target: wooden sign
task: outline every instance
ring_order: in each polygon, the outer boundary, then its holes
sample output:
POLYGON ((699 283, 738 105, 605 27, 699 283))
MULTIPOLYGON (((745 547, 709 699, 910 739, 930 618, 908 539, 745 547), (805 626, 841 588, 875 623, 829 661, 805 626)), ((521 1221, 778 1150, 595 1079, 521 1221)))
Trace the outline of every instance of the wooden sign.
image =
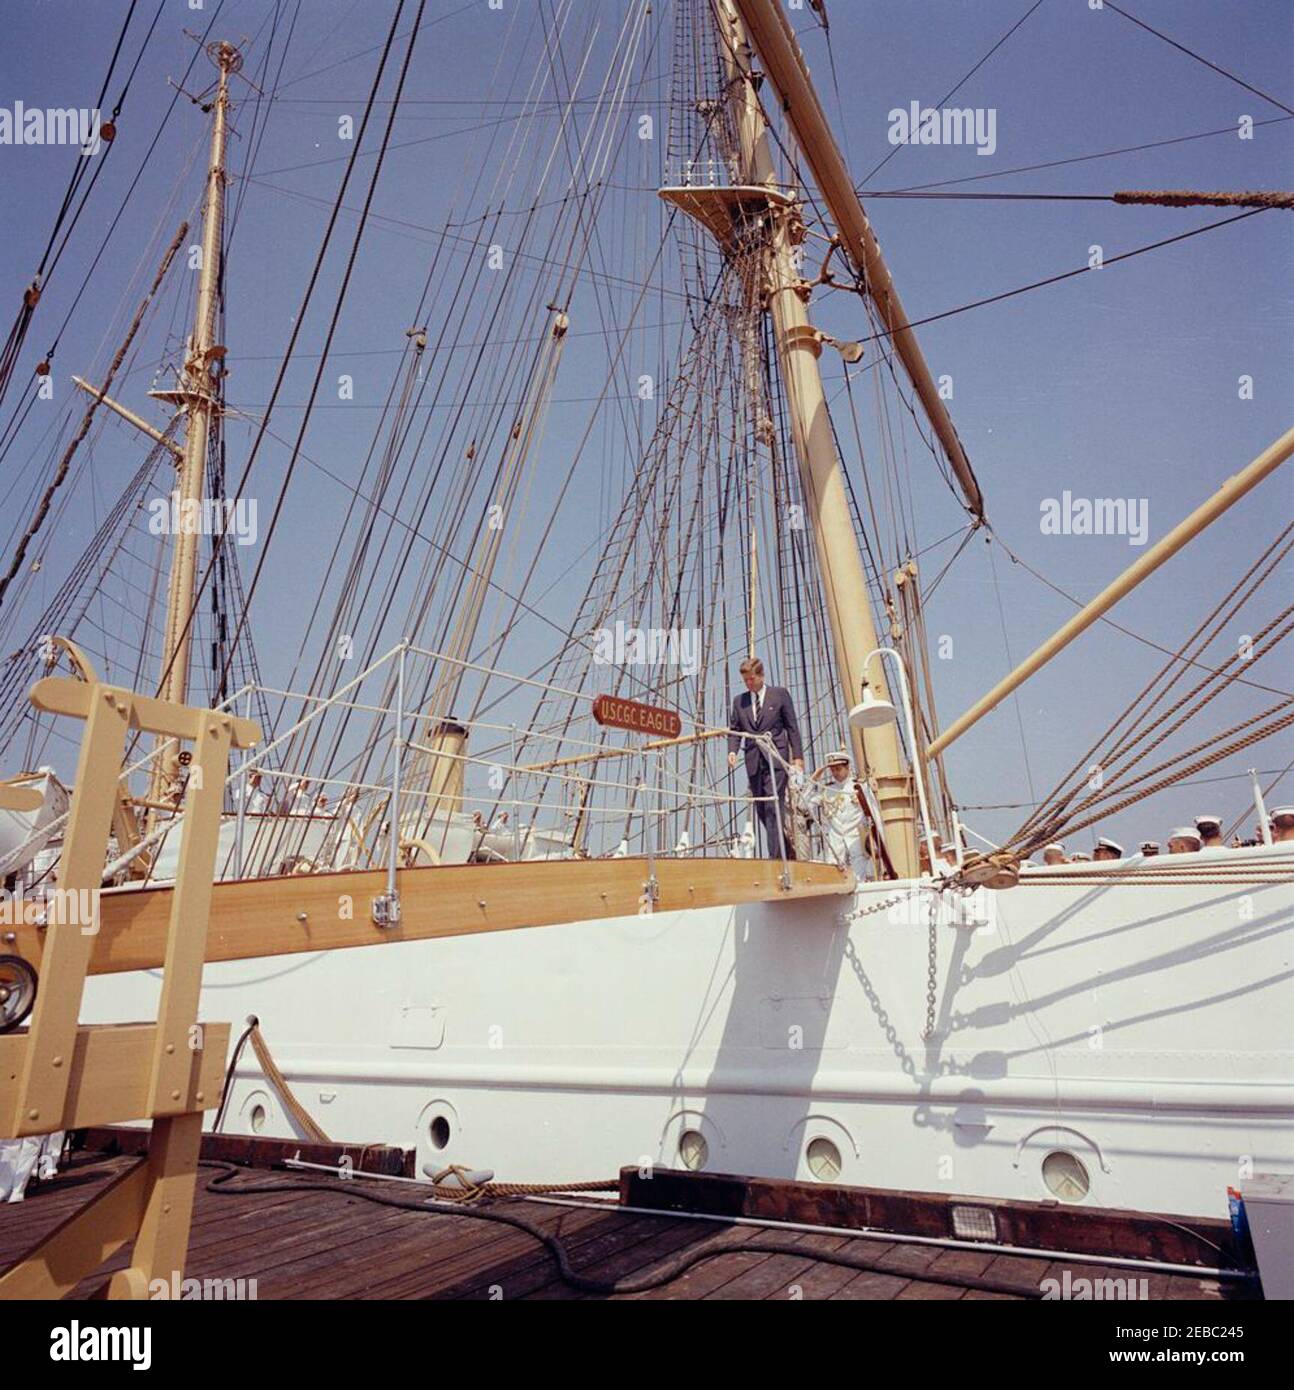
POLYGON ((679 737, 682 729, 681 717, 675 711, 658 708, 622 698, 602 695, 596 698, 593 704, 593 717, 599 725, 623 729, 669 739, 679 737))

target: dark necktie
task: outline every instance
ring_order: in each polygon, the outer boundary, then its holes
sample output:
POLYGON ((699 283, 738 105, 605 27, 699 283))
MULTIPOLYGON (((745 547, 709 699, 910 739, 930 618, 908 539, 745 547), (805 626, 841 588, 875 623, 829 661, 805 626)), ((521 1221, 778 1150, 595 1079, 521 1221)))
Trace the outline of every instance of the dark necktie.
POLYGON ((762 713, 763 693, 762 689, 754 694, 754 721, 757 725, 761 718, 762 713))

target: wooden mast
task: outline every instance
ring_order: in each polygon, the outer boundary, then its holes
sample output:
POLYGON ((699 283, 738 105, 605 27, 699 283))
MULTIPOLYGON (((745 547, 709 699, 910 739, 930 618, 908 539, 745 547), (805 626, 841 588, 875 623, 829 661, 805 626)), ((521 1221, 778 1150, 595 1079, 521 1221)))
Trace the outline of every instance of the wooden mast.
MULTIPOLYGON (((206 198, 204 206, 198 293, 192 332, 180 382, 175 391, 149 393, 185 409, 186 427, 182 458, 177 461, 175 525, 174 531, 158 698, 174 704, 186 703, 195 601, 195 588, 208 441, 212 417, 218 409, 213 367, 223 359, 225 348, 214 341, 224 220, 225 168, 229 102, 228 81, 242 65, 242 54, 227 41, 209 45, 207 51, 220 72, 214 101, 206 198)), ((168 740, 163 739, 154 760, 149 799, 154 804, 165 799, 168 782, 175 776, 174 753, 162 754, 168 740)))
POLYGON ((753 47, 759 56, 835 224, 843 246, 860 275, 961 487, 966 507, 977 520, 982 519, 984 508, 980 488, 946 407, 937 390, 876 239, 816 93, 793 31, 775 0, 731 0, 740 13, 753 47))
MULTIPOLYGON (((868 675, 864 665, 878 645, 862 557, 852 522, 844 476, 830 423, 818 362, 823 340, 808 318, 806 289, 797 269, 796 248, 804 233, 796 204, 777 189, 766 124, 750 78, 751 48, 733 0, 713 0, 723 59, 729 75, 729 94, 743 162, 742 181, 777 193, 767 200, 769 301, 774 323, 776 348, 823 586, 840 684, 847 700, 855 699, 868 675)), ((890 860, 901 877, 915 877, 918 871, 915 803, 895 724, 851 732, 857 760, 875 783, 890 860)), ((889 698, 880 664, 874 666, 870 684, 881 698, 889 698)))

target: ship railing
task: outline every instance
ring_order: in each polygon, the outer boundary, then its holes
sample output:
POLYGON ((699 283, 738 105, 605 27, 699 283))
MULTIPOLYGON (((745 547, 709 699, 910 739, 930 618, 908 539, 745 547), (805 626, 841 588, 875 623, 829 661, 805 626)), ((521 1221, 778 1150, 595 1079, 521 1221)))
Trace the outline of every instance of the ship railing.
MULTIPOLYGON (((726 758, 717 778, 709 776, 704 750, 685 758, 679 751, 730 737, 728 729, 697 724, 684 740, 659 740, 661 747, 608 745, 609 731, 580 729, 583 711, 561 728, 519 730, 516 724, 489 718, 454 719, 469 739, 492 743, 486 750, 440 746, 421 733, 437 724, 432 711, 405 708, 410 662, 441 662, 588 704, 590 694, 409 644, 401 643, 326 696, 249 681, 215 707, 242 714, 264 699, 296 707, 294 718, 261 747, 246 752, 228 774, 218 875, 227 879, 349 867, 386 867, 390 882, 404 863, 559 857, 755 856, 753 836, 758 801, 773 801, 783 860, 786 841, 781 798, 725 789, 726 758), (330 721, 342 722, 369 715, 379 728, 357 750, 321 769, 300 753, 305 739, 327 747, 330 721), (260 802, 253 792, 253 776, 273 791, 260 802), (373 699, 370 686, 383 680, 385 693, 373 699), (484 788, 468 786, 471 775, 484 780, 484 788)), ((187 807, 183 799, 151 831, 105 864, 104 882, 118 881, 141 856, 148 855, 145 881, 168 881, 187 807)), ((154 748, 122 769, 122 786, 148 771, 162 749, 154 748)), ((775 787, 777 769, 790 766, 765 737, 758 739, 775 787)), ((62 828, 57 820, 41 829, 46 837, 62 828)))
MULTIPOLYGON (((273 792, 259 811, 240 798, 238 815, 244 843, 266 829, 278 838, 270 856, 281 863, 295 858, 283 841, 294 834, 301 847, 306 827, 332 824, 338 828, 335 839, 348 839, 362 861, 375 868, 382 857, 378 846, 391 847, 389 805, 398 803, 402 840, 443 856, 451 831, 470 822, 475 830, 473 856, 492 860, 553 855, 563 840, 573 856, 584 854, 565 827, 585 815, 591 840, 597 822, 618 827, 618 853, 662 857, 731 852, 732 837, 727 835, 694 842, 667 834, 670 818, 707 809, 739 814, 760 800, 778 801, 774 797, 758 798, 705 786, 660 764, 659 755, 634 753, 629 756, 643 764, 637 774, 582 774, 555 768, 542 772, 543 779, 559 785, 559 795, 527 793, 522 781, 537 775, 531 765, 491 756, 452 752, 415 739, 404 739, 403 752, 498 778, 508 787, 507 794, 451 792, 444 789, 316 773, 307 768, 264 769, 263 780, 288 790, 282 801, 273 792), (294 789, 302 783, 329 796, 326 809, 293 798, 294 789), (379 813, 378 833, 371 841, 365 831, 375 811, 379 813), (501 852, 500 845, 511 837, 512 852, 501 852), (554 822, 546 827, 539 818, 546 813, 554 822), (588 804, 595 793, 601 798, 597 806, 588 804)), ((499 727, 487 721, 465 721, 470 731, 499 727)), ((253 872, 274 872, 263 861, 253 872)))
MULTIPOLYGON (((39 826, 29 838, 0 860, 0 879, 20 869, 29 862, 35 847, 57 839, 66 827, 71 814, 70 807, 67 811, 39 826)), ((162 841, 171 827, 169 821, 141 840, 105 868, 105 880, 119 872, 141 855, 162 841)), ((123 767, 118 781, 127 794, 133 778, 151 771, 155 760, 168 754, 168 745, 160 742, 139 758, 123 767)), ((255 688, 249 683, 212 707, 218 710, 236 711, 237 702, 255 688)), ((234 773, 226 779, 226 787, 234 780, 234 773)))
POLYGON ((675 187, 725 187, 741 182, 738 164, 735 159, 697 158, 667 160, 664 171, 666 184, 675 187))
MULTIPOLYGON (((439 663, 588 705, 591 694, 409 643, 393 648, 329 695, 258 685, 259 696, 300 705, 301 715, 230 774, 242 827, 234 874, 279 872, 307 842, 306 826, 330 823, 334 834, 311 859, 333 864, 349 856, 367 867, 386 867, 391 881, 401 862, 460 860, 466 831, 468 858, 485 861, 556 856, 578 857, 715 855, 753 857, 749 822, 744 837, 737 829, 759 799, 774 803, 776 823, 783 825, 781 799, 725 790, 726 761, 717 779, 707 774, 704 754, 684 759, 678 753, 712 739, 728 740, 729 729, 696 724, 686 738, 632 746, 610 746, 608 731, 579 728, 583 712, 558 729, 525 729, 501 719, 406 707, 412 662, 439 663), (367 777, 334 768, 322 773, 289 756, 272 768, 271 759, 300 743, 306 727, 327 717, 373 716, 383 728, 362 750, 371 765, 381 751, 381 774, 367 777), (327 810, 270 797, 259 815, 245 793, 254 770, 274 787, 302 787, 327 793, 327 810), (467 741, 460 749, 429 739, 426 732, 448 722, 462 729, 467 741), (382 672, 386 687, 377 699, 363 686, 382 672), (391 806, 397 807, 398 834, 392 835, 391 806)), ((774 747, 760 743, 771 767, 790 768, 774 747)))

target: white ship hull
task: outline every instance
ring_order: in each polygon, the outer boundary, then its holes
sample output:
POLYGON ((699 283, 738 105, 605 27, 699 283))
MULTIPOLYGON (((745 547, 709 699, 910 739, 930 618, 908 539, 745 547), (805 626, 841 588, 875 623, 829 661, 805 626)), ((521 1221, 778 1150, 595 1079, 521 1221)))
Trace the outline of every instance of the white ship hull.
MULTIPOLYGON (((864 884, 853 901, 839 898, 695 910, 207 966, 201 1015, 236 1025, 253 1012, 298 1098, 334 1139, 416 1146, 419 1164, 490 1167, 502 1181, 573 1181, 610 1176, 623 1164, 680 1166, 679 1137, 692 1130, 705 1137, 707 1170, 809 1179, 807 1145, 820 1136, 836 1145, 841 1182, 1045 1201, 1042 1159, 1060 1149, 1079 1157, 1091 1181, 1086 1204, 1214 1216, 1226 1215, 1226 1191, 1254 1171, 1294 1171, 1294 846, 1192 855, 1191 865, 1289 867, 1292 878, 1273 883, 1094 883, 1109 865, 1074 866, 1064 882, 980 895, 937 927, 935 1036, 925 1041, 929 889, 847 923, 846 914, 894 899, 899 884, 864 884)), ((234 1081, 224 1129, 290 1137, 294 1127, 247 1050, 234 1081)), ((90 979, 84 1017, 91 1022, 153 1017, 161 974, 139 973, 90 979)))

